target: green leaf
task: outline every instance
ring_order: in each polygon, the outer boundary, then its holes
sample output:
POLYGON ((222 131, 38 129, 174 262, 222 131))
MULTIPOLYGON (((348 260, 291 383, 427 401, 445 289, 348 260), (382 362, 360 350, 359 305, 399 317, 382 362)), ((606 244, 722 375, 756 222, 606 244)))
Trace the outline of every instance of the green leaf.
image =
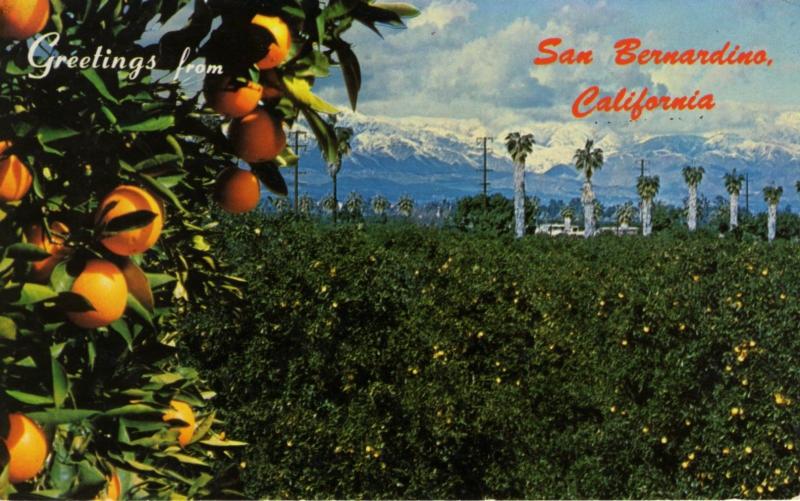
POLYGON ((357 105, 358 95, 360 91, 362 82, 361 68, 358 60, 351 48, 351 45, 344 42, 336 44, 335 49, 338 57, 351 106, 355 112, 357 105))
POLYGON ((182 157, 176 154, 159 154, 140 162, 133 166, 133 170, 138 172, 168 164, 182 161, 182 157))
POLYGON ((113 417, 131 415, 149 414, 162 413, 160 409, 144 404, 130 404, 124 406, 118 407, 105 412, 104 415, 109 417, 113 417))
POLYGON ((154 290, 164 285, 174 282, 176 279, 173 275, 163 274, 145 273, 151 288, 154 290))
POLYGON ((133 295, 129 293, 127 301, 127 308, 133 311, 145 321, 152 327, 153 323, 152 315, 149 310, 140 303, 133 295))
POLYGON ((313 109, 321 113, 331 114, 335 114, 339 112, 338 108, 318 97, 312 91, 311 84, 306 80, 286 76, 283 79, 285 86, 290 95, 297 101, 308 106, 313 109))
POLYGON ((53 401, 51 397, 48 397, 29 393, 15 390, 6 390, 5 393, 9 396, 19 401, 27 404, 36 405, 52 405, 53 401))
POLYGON ((394 13, 403 18, 413 18, 420 15, 420 11, 412 5, 405 3, 372 3, 373 7, 389 11, 394 13))
POLYGON ((271 163, 261 163, 259 164, 251 164, 251 169, 263 183, 267 189, 276 194, 282 196, 288 196, 288 187, 277 166, 271 163))
POLYGON ((154 132, 166 130, 174 126, 175 122, 175 117, 171 115, 167 115, 163 116, 155 117, 138 122, 120 124, 120 130, 128 132, 154 132))
POLYGON ((118 320, 110 324, 109 328, 120 335, 126 343, 128 350, 132 351, 133 338, 127 324, 124 319, 118 319, 118 320))
POLYGON ((321 118, 315 111, 302 106, 302 112, 313 132, 317 140, 320 149, 326 161, 330 164, 336 164, 339 158, 338 145, 336 138, 336 134, 333 126, 321 118))
POLYGON ((182 463, 200 466, 209 466, 202 460, 185 454, 177 453, 173 453, 168 455, 182 463))
POLYGON ((157 179, 151 176, 144 174, 139 175, 143 181, 154 191, 164 198, 168 199, 172 204, 182 212, 186 214, 186 210, 181 202, 174 192, 157 179))
POLYGON ((52 255, 38 246, 28 243, 15 243, 6 248, 6 254, 7 256, 16 260, 29 261, 39 261, 47 258, 52 255))
POLYGON ((9 318, 4 316, 0 316, 0 338, 8 340, 15 340, 17 336, 17 328, 16 324, 13 320, 9 318))
POLYGON ((207 446, 216 447, 240 447, 250 445, 246 442, 244 442, 222 439, 217 436, 213 436, 209 438, 204 440, 200 440, 199 443, 207 446))
POLYGON ((118 105, 118 100, 110 93, 105 83, 97 72, 93 69, 88 69, 80 71, 81 75, 85 78, 94 86, 101 96, 118 105))
POLYGON ((32 419, 43 425, 70 423, 79 422, 97 415, 101 413, 95 410, 79 409, 48 409, 50 410, 28 413, 27 415, 32 419))
POLYGON ((54 290, 47 286, 38 284, 27 283, 22 285, 19 299, 13 303, 14 305, 25 306, 38 303, 52 299, 58 296, 54 290))
POLYGON ((69 387, 67 376, 63 367, 55 358, 51 358, 52 383, 53 387, 53 401, 56 407, 60 408, 66 399, 69 390, 68 385, 69 387))
POLYGON ((65 127, 59 128, 45 126, 40 128, 37 134, 37 138, 41 144, 45 145, 45 144, 73 137, 79 135, 80 133, 73 129, 65 127))
POLYGON ((94 307, 86 298, 79 294, 68 291, 62 292, 55 298, 55 305, 63 311, 68 312, 81 313, 95 311, 94 307))
POLYGON ((106 224, 102 231, 102 235, 106 236, 141 228, 148 226, 157 216, 155 213, 147 210, 140 210, 122 215, 114 218, 106 224))

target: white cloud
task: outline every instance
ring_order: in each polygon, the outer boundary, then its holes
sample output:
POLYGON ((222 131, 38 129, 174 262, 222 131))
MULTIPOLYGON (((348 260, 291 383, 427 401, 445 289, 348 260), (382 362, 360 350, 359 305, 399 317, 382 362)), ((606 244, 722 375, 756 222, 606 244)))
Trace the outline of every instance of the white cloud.
POLYGON ((440 30, 455 21, 466 21, 472 12, 476 10, 477 6, 469 0, 453 0, 447 1, 435 0, 431 5, 424 9, 420 15, 409 22, 409 28, 416 28, 424 26, 434 27, 440 30))

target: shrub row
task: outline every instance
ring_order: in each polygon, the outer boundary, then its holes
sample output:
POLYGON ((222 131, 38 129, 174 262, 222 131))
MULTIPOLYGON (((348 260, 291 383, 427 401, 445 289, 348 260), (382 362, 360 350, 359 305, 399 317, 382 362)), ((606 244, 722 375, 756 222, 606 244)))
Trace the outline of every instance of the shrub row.
POLYGON ((421 228, 410 224, 329 226, 251 215, 239 220, 225 219, 212 243, 249 284, 240 312, 222 306, 191 315, 185 326, 195 333, 186 349, 209 374, 231 434, 252 444, 235 461, 242 462, 246 493, 252 497, 331 498, 604 498, 793 497, 800 489, 799 367, 800 273, 796 246, 784 241, 773 245, 704 236, 662 235, 651 239, 602 237, 590 241, 530 237, 519 240, 421 228))

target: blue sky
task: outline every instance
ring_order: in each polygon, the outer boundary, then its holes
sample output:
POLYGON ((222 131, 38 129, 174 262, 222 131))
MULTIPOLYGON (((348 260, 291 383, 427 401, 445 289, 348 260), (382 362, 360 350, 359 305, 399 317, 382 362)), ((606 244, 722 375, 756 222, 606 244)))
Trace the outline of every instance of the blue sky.
MULTIPOLYGON (((386 29, 383 42, 365 28, 356 28, 348 35, 362 63, 365 78, 359 112, 387 116, 416 116, 478 118, 492 131, 543 123, 576 122, 569 111, 574 100, 587 86, 597 84, 604 92, 615 93, 621 87, 658 89, 673 96, 691 95, 696 89, 716 95, 717 109, 708 113, 652 114, 632 125, 624 114, 596 115, 590 120, 610 121, 609 127, 630 130, 641 135, 668 133, 709 133, 722 130, 745 133, 778 123, 800 128, 800 95, 797 91, 800 72, 800 0, 695 0, 661 1, 633 0, 567 1, 519 0, 415 0, 423 15, 411 21, 407 30, 386 29), (754 49, 766 49, 775 62, 772 67, 618 67, 610 63, 615 40, 638 36, 647 47, 663 49, 718 49, 727 41, 754 49), (539 41, 549 37, 562 37, 566 46, 595 49, 595 64, 586 67, 566 66, 533 67, 539 41)), ((322 94, 339 105, 347 102, 341 80, 335 76, 319 84, 322 94)))

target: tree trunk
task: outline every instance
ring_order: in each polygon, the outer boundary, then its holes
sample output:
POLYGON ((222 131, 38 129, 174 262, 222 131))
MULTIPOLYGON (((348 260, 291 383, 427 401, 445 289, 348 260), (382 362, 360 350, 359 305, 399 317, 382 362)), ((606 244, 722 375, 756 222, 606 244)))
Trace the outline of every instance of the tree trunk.
POLYGON ((586 181, 583 186, 581 200, 584 210, 584 222, 585 220, 584 237, 587 238, 592 237, 595 233, 594 206, 594 194, 592 188, 591 182, 586 181))
POLYGON ((738 226, 738 215, 739 193, 730 193, 730 218, 729 225, 731 230, 738 226))
POLYGON ((514 204, 515 226, 515 233, 517 238, 522 238, 525 234, 525 197, 524 174, 524 164, 518 162, 515 164, 514 177, 514 204))
POLYGON ((643 236, 649 236, 652 232, 652 226, 651 211, 652 201, 648 199, 644 199, 642 203, 642 220, 643 236))
POLYGON ((571 234, 572 230, 572 218, 570 217, 565 217, 564 220, 564 230, 567 235, 571 234))
POLYGON ((770 242, 774 240, 776 236, 776 230, 777 208, 777 204, 770 204, 768 208, 768 239, 770 242))
POLYGON ((337 174, 332 174, 333 188, 333 222, 337 224, 338 216, 338 209, 337 186, 337 174))
POLYGON ((689 231, 695 231, 697 227, 697 186, 693 185, 689 185, 689 197, 688 220, 688 225, 689 231))

